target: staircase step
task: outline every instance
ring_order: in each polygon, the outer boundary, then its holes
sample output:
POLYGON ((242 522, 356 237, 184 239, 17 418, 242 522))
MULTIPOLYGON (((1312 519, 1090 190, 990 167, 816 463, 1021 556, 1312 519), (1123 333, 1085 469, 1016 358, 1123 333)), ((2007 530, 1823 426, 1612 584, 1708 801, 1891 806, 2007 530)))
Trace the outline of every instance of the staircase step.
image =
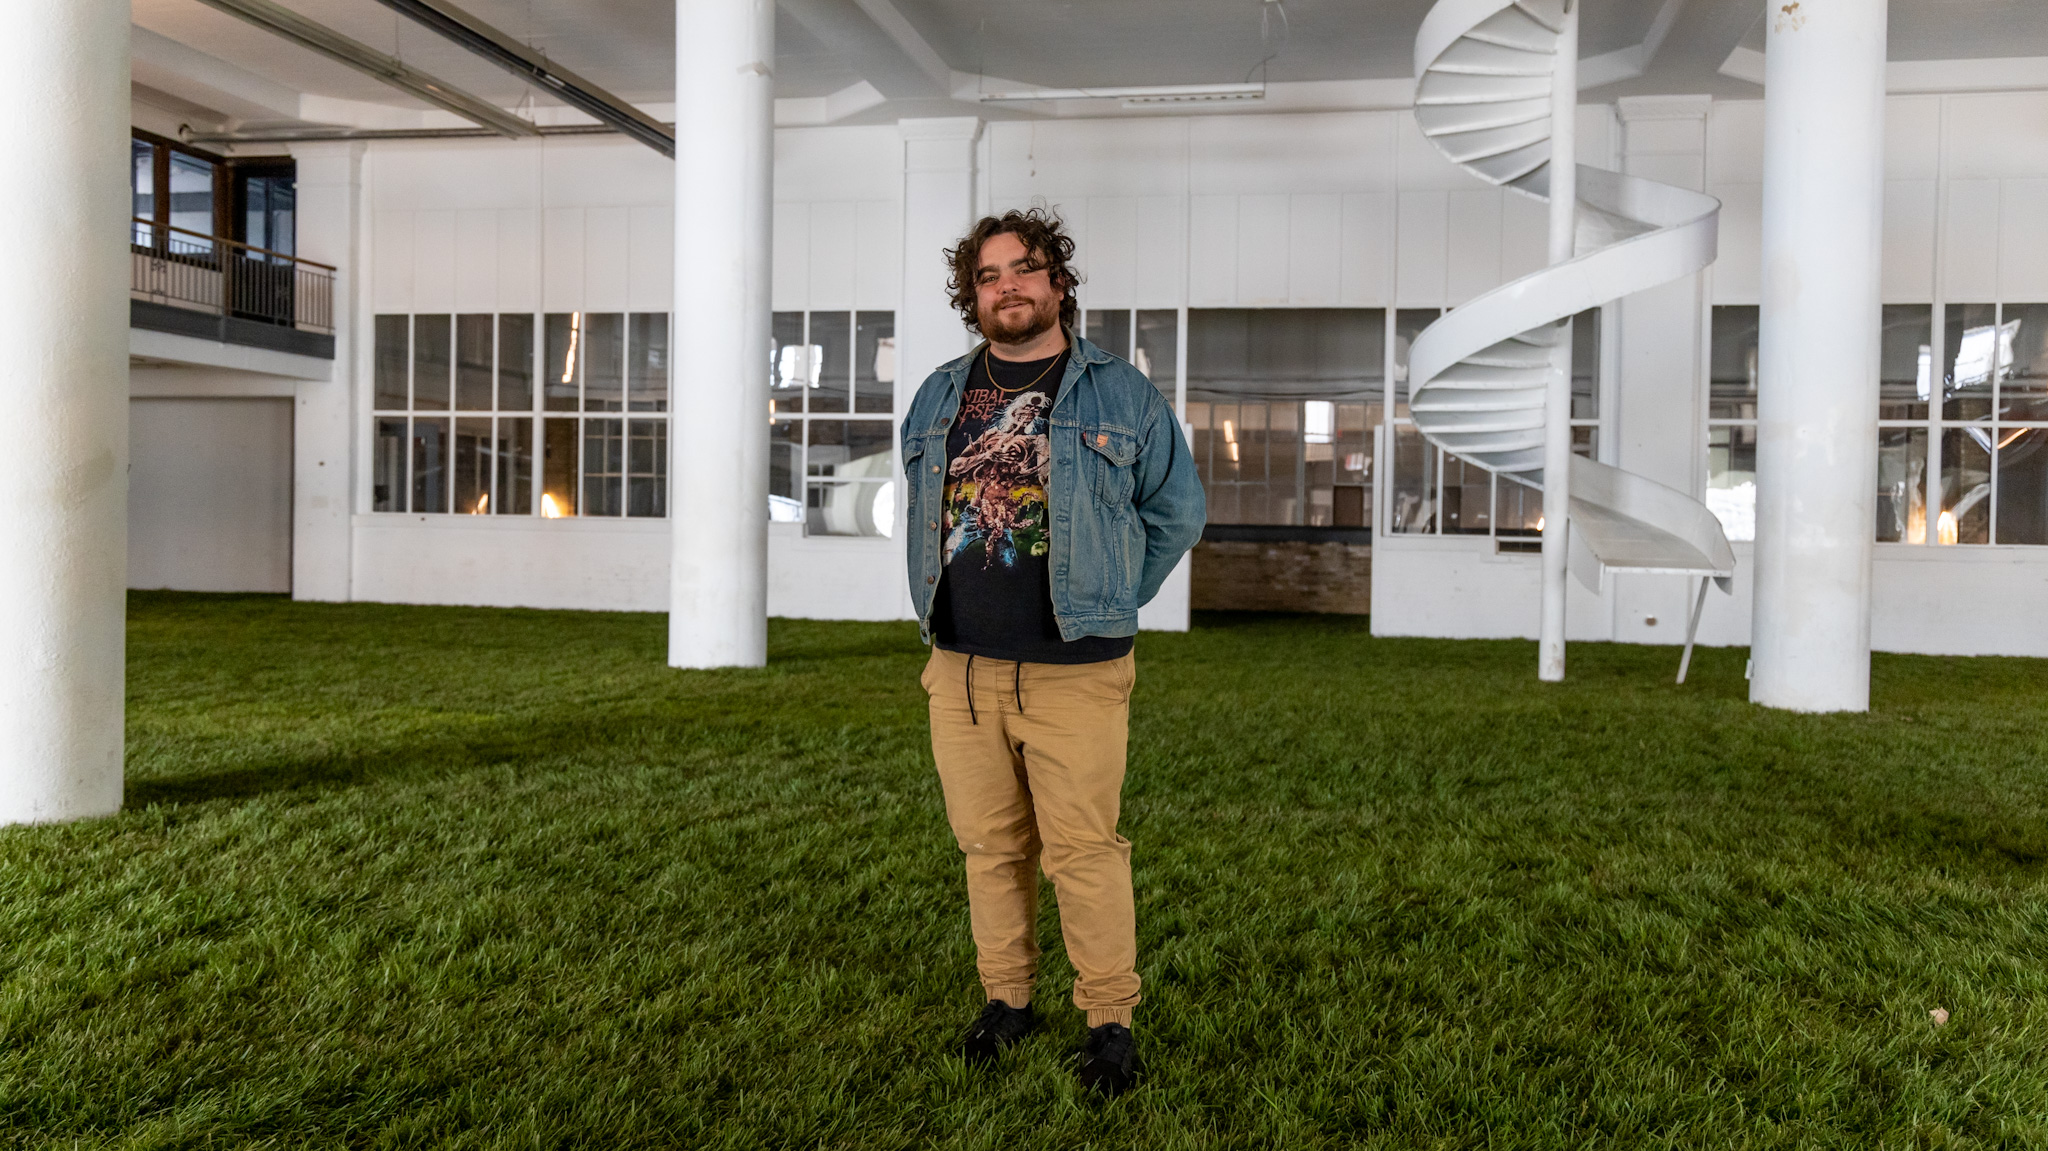
POLYGON ((1415 102, 1417 106, 1430 106, 1496 103, 1548 97, 1550 89, 1549 76, 1522 77, 1468 76, 1431 71, 1425 75, 1419 85, 1415 102))
POLYGON ((1550 133, 1550 119, 1546 116, 1541 119, 1511 126, 1471 131, 1454 136, 1442 135, 1437 137, 1439 149, 1455 162, 1465 164, 1505 154, 1532 145, 1548 145, 1550 133))
POLYGON ((1519 9, 1509 5, 1464 33, 1465 38, 1505 47, 1534 52, 1552 52, 1555 48, 1557 32, 1533 19, 1519 9))
POLYGON ((1476 160, 1464 165, 1470 170, 1496 184, 1505 184, 1529 175, 1549 163, 1551 150, 1548 138, 1498 155, 1476 160))
POLYGON ((1429 67, 1434 70, 1457 74, 1511 76, 1549 76, 1554 66, 1554 51, 1533 51, 1499 46, 1465 38, 1455 43, 1429 67))
POLYGON ((1479 132, 1538 122, 1547 125, 1550 113, 1549 100, 1526 99, 1487 104, 1445 105, 1416 110, 1416 119, 1425 136, 1433 140, 1453 139, 1460 133, 1479 132))
POLYGON ((1517 9, 1553 33, 1562 32, 1565 19, 1565 0, 1514 0, 1513 7, 1517 9))
POLYGON ((1474 364, 1467 360, 1454 365, 1427 383, 1431 387, 1441 386, 1499 389, 1541 387, 1548 374, 1548 363, 1539 371, 1520 366, 1506 367, 1474 364))

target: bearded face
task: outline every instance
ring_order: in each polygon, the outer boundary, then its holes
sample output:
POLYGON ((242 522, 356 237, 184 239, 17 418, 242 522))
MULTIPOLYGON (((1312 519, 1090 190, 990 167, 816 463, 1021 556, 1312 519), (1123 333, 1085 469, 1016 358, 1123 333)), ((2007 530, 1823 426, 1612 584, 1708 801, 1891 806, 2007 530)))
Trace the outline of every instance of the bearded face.
POLYGON ((1004 233, 988 238, 980 253, 976 283, 978 324, 984 336, 997 345, 1024 345, 1058 325, 1064 289, 1054 284, 1050 271, 1012 234, 1004 233))

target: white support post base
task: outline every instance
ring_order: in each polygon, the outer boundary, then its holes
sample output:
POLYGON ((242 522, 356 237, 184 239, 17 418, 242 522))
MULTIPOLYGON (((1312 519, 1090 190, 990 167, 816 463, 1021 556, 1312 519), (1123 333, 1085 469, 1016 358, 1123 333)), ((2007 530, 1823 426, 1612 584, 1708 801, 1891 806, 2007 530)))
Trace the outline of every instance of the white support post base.
POLYGON ((1869 619, 1876 477, 1885 90, 1886 6, 1880 2, 1773 7, 1768 30, 1762 237, 1763 278, 1760 334, 1752 702, 1800 711, 1867 710, 1869 698, 1869 619))
POLYGON ((0 249, 0 344, 7 352, 0 378, 10 403, 13 430, 0 460, 0 488, 9 499, 0 523, 0 823, 42 823, 111 814, 120 808, 123 787, 128 381, 127 353, 129 80, 129 5, 123 0, 63 0, 11 6, 8 34, 0 43, 0 127, 23 161, 0 186, 0 218, 9 222, 8 241, 0 249))
POLYGON ((679 0, 676 7, 677 123, 674 356, 669 509, 672 544, 668 663, 675 667, 758 667, 766 663, 766 587, 773 111, 774 11, 772 0, 679 0))
MULTIPOLYGON (((1547 682, 1563 681, 1566 668, 1565 640, 1569 525, 1569 468, 1572 451, 1570 422, 1573 322, 1568 318, 1558 326, 1545 402, 1545 439, 1543 493, 1542 582, 1539 640, 1539 680, 1547 682)), ((1552 78, 1549 178, 1549 261, 1552 266, 1568 261, 1574 256, 1576 231, 1576 129, 1579 3, 1568 0, 1552 78)))

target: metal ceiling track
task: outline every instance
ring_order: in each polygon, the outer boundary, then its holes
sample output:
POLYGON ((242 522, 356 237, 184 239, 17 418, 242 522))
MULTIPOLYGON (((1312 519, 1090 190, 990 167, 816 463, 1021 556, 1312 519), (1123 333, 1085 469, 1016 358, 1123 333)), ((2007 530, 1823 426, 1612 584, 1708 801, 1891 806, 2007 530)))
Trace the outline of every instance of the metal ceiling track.
POLYGON ((538 126, 346 36, 269 0, 200 0, 210 6, 309 49, 509 138, 530 138, 541 134, 538 126))
POLYGON ((526 81, 553 93, 566 103, 673 160, 676 140, 671 129, 595 84, 553 62, 446 0, 379 0, 377 1, 526 81))

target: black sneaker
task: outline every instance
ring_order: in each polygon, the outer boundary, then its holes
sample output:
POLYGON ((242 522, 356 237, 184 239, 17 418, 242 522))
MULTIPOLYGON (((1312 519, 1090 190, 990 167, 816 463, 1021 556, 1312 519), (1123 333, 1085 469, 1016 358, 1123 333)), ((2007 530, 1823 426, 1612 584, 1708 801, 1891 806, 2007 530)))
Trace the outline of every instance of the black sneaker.
POLYGON ((999 999, 987 1002, 981 1014, 965 1035, 961 1044, 961 1053, 969 1064, 984 1064, 994 1061, 1002 1050, 1020 1040, 1035 1027, 1036 1022, 1032 1007, 1014 1008, 999 999))
POLYGON ((1078 1077, 1083 1088, 1096 1090, 1106 1097, 1115 1097, 1135 1085, 1137 1069, 1135 1051, 1135 1037, 1129 1028, 1117 1023, 1108 1023, 1090 1030, 1082 1056, 1082 1063, 1078 1077))

